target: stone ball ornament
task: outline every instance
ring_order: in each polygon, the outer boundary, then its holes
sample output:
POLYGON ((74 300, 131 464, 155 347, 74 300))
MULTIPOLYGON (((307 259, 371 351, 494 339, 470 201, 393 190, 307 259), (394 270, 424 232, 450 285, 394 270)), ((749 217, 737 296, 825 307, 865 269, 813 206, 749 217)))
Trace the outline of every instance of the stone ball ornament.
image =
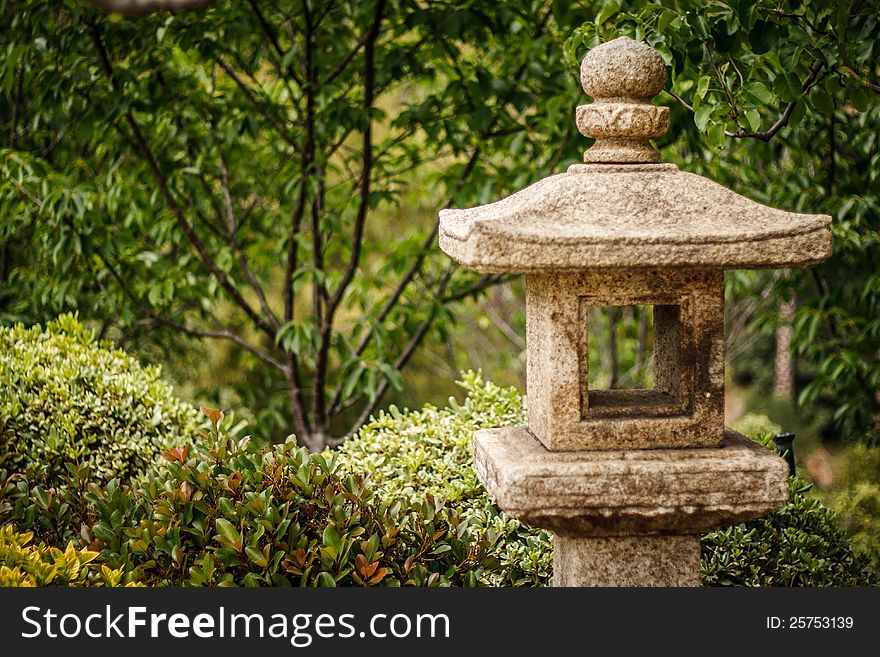
POLYGON ((620 37, 590 50, 581 62, 580 75, 583 91, 595 100, 621 98, 641 99, 646 103, 663 90, 667 80, 665 64, 659 52, 646 44, 624 37, 620 37))

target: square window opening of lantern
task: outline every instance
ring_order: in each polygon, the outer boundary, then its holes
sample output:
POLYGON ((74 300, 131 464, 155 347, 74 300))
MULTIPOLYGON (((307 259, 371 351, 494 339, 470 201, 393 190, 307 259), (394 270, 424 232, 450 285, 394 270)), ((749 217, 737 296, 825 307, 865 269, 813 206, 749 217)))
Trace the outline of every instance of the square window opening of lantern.
POLYGON ((593 306, 589 308, 587 326, 589 354, 589 389, 594 391, 607 390, 649 390, 653 388, 653 321, 654 307, 650 305, 614 305, 610 306, 593 306))
POLYGON ((724 349, 723 334, 723 273, 719 270, 678 270, 670 269, 536 274, 526 276, 528 429, 552 451, 718 446, 724 435, 723 406, 724 349), (653 388, 638 390, 595 391, 589 384, 589 318, 591 310, 618 306, 647 306, 653 308, 653 388))
POLYGON ((692 382, 693 360, 686 347, 689 331, 687 318, 690 304, 688 298, 656 298, 635 300, 629 305, 610 305, 588 296, 580 296, 579 301, 582 333, 579 351, 579 379, 581 386, 581 419, 587 421, 600 418, 643 418, 691 415, 693 408, 692 382), (633 364, 620 351, 626 339, 638 341, 639 345, 633 364), (605 352, 604 381, 597 376, 601 350, 605 352))

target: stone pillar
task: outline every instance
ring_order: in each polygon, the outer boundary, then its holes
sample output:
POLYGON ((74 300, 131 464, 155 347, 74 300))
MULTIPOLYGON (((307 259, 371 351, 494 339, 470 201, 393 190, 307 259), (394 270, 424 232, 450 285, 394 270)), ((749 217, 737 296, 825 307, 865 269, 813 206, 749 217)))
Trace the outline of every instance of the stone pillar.
POLYGON ((558 587, 617 586, 648 587, 690 587, 699 585, 700 540, 698 536, 634 536, 612 537, 572 537, 556 534, 554 542, 553 585, 558 587))

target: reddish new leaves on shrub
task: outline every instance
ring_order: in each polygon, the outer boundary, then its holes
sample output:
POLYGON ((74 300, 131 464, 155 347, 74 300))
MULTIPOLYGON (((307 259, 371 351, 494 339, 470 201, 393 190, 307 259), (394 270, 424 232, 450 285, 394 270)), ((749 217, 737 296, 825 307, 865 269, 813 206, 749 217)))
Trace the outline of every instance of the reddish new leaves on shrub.
POLYGON ((162 454, 165 459, 172 462, 178 462, 182 464, 186 462, 189 449, 188 445, 183 445, 170 448, 168 450, 164 450, 162 454))

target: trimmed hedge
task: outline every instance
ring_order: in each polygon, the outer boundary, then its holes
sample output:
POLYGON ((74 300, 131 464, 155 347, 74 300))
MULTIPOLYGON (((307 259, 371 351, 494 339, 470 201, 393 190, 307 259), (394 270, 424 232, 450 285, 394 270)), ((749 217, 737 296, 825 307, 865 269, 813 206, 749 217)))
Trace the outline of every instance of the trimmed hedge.
POLYGON ((456 513, 431 494, 411 503, 400 497, 377 498, 362 476, 346 472, 321 454, 310 454, 292 441, 264 449, 246 439, 236 440, 224 434, 232 419, 222 422, 219 412, 209 411, 216 421, 214 432, 192 449, 182 445, 165 451, 166 467, 154 469, 131 487, 120 487, 114 479, 105 486, 78 480, 75 473, 55 494, 29 485, 27 477, 0 477, 0 520, 57 542, 67 540, 100 554, 101 563, 124 570, 126 580, 150 585, 217 586, 327 586, 346 585, 379 586, 476 584, 473 572, 486 554, 456 513))
MULTIPOLYGON (((352 471, 367 471, 379 494, 401 494, 416 500, 424 489, 443 496, 482 538, 493 542, 489 557, 497 559, 500 568, 485 568, 479 572, 480 583, 498 585, 540 585, 549 583, 552 561, 552 536, 547 532, 524 525, 496 509, 472 470, 470 445, 473 432, 481 428, 526 423, 524 399, 513 389, 501 389, 472 372, 464 374, 460 384, 467 392, 466 400, 460 406, 451 398, 449 408, 438 409, 428 405, 420 411, 403 413, 392 407, 387 413, 382 413, 340 448, 339 462, 352 471)), ((810 495, 810 485, 800 480, 791 479, 791 501, 777 512, 761 519, 707 534, 702 540, 701 579, 704 585, 780 586, 863 586, 879 582, 866 554, 854 552, 836 514, 810 495)), ((766 418, 756 418, 742 429, 767 430, 766 418)), ((758 433, 755 438, 769 448, 772 434, 758 433)))
MULTIPOLYGON (((470 437, 479 428, 525 422, 524 399, 513 389, 502 389, 469 372, 459 384, 468 392, 464 403, 403 413, 394 408, 380 414, 339 450, 311 455, 291 441, 265 448, 235 436, 233 419, 205 409, 212 426, 190 441, 197 420, 191 408, 174 399, 153 368, 142 369, 123 353, 100 346, 71 316, 40 330, 15 327, 2 335, 30 366, 4 365, 15 383, 2 411, 5 435, 20 441, 24 431, 37 447, 32 454, 26 441, 6 450, 0 476, 0 520, 19 553, 36 537, 41 560, 78 550, 98 554, 87 562, 101 567, 100 574, 71 583, 140 583, 148 585, 416 586, 481 585, 535 586, 549 583, 552 567, 552 535, 507 517, 493 505, 471 468, 470 437), (65 434, 60 449, 47 449, 39 436, 45 426, 65 434), (180 444, 161 450, 162 442, 173 435, 180 444), (113 431, 87 431, 85 427, 114 425, 113 431), (161 467, 150 467, 151 457, 161 452, 161 467), (133 447, 128 446, 127 427, 135 432, 133 447), (90 402, 102 409, 103 417, 91 412, 90 402)), ((705 584, 782 585, 861 585, 877 581, 862 555, 854 554, 834 515, 807 495, 805 485, 795 481, 790 505, 767 519, 709 534, 703 541, 702 575, 705 584)), ((50 583, 13 564, 4 572, 10 584, 50 583)))
POLYGON ((188 441, 198 425, 199 417, 195 409, 175 397, 170 386, 162 381, 159 367, 144 367, 124 352, 96 339, 93 332, 83 327, 74 315, 61 316, 44 327, 0 327, 0 440, 0 467, 15 471, 28 467, 32 475, 49 486, 59 483, 69 464, 87 468, 92 481, 106 482, 114 478, 126 479, 141 472, 158 458, 165 446, 188 441))
POLYGON ((394 406, 380 413, 338 449, 338 464, 350 472, 367 473, 379 497, 401 496, 413 503, 427 493, 444 498, 447 505, 463 518, 476 540, 486 547, 486 555, 474 571, 473 577, 479 585, 504 586, 539 586, 549 584, 552 574, 552 534, 509 517, 494 505, 472 468, 471 441, 473 433, 478 429, 526 423, 526 410, 523 396, 513 388, 503 388, 483 380, 479 373, 465 372, 458 383, 467 393, 461 405, 451 397, 447 407, 440 409, 428 404, 419 411, 401 412, 394 406))
POLYGON ((792 587, 797 586, 817 587, 828 586, 866 586, 880 583, 867 554, 854 551, 849 538, 841 526, 839 516, 809 494, 812 485, 797 478, 791 478, 791 502, 775 513, 748 523, 722 529, 705 535, 702 540, 701 577, 703 585, 778 586, 792 587))

